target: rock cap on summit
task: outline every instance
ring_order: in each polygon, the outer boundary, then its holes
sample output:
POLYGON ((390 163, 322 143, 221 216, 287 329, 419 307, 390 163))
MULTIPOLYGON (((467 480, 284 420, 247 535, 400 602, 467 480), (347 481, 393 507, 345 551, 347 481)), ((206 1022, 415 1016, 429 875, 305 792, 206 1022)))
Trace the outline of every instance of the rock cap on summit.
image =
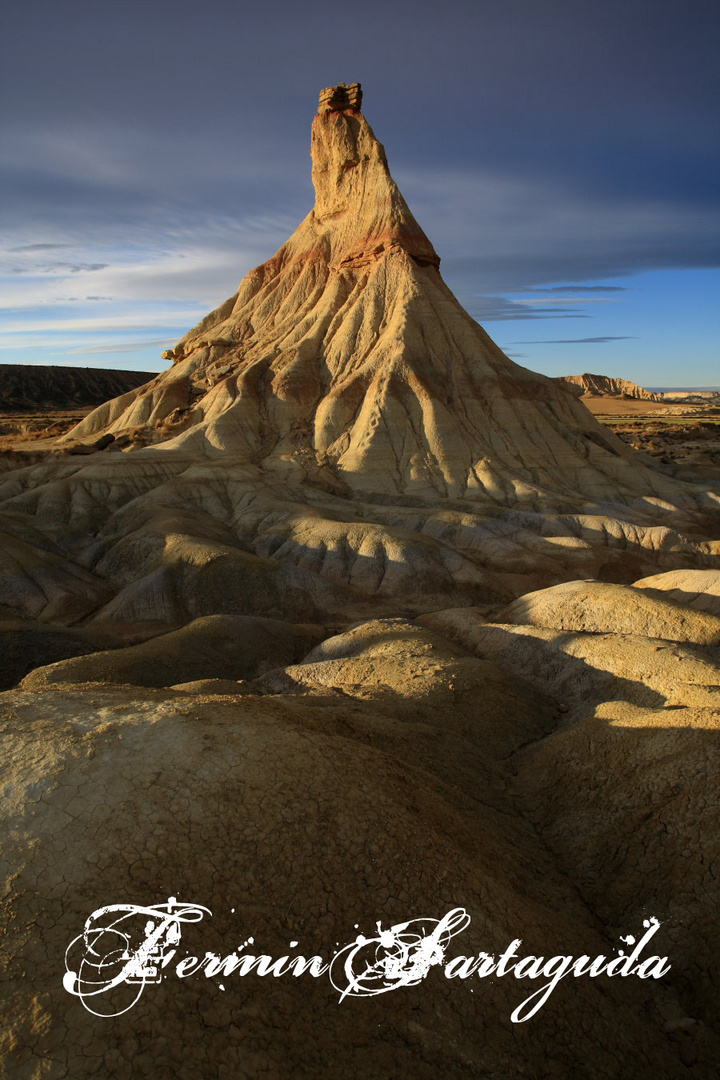
POLYGON ((341 83, 336 86, 325 88, 320 92, 318 111, 340 111, 351 110, 358 113, 361 109, 362 101, 362 90, 359 82, 349 84, 341 83))

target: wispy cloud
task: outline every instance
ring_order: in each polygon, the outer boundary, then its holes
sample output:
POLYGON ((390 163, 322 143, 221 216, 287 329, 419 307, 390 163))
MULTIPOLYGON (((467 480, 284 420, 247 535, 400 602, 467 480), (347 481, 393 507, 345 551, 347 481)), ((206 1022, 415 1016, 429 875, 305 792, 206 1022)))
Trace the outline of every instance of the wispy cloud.
MULTIPOLYGON (((112 302, 113 298, 108 296, 57 296, 46 299, 42 303, 50 305, 63 305, 68 303, 89 302, 112 302)), ((36 310, 37 304, 33 305, 29 305, 25 310, 36 310)), ((11 309, 15 312, 22 310, 19 306, 15 306, 11 309)))
POLYGON ((54 263, 25 267, 15 267, 10 272, 14 274, 34 274, 38 275, 51 274, 59 274, 70 273, 75 274, 89 272, 94 272, 106 269, 109 264, 105 263, 86 263, 74 264, 66 262, 52 262, 54 263))
POLYGON ((527 341, 520 341, 512 343, 525 345, 530 344, 575 344, 598 343, 604 343, 616 341, 635 340, 635 336, 632 335, 628 336, 608 336, 588 337, 580 339, 547 339, 527 341))
POLYGON ((13 253, 39 252, 44 251, 57 250, 69 247, 70 245, 65 244, 45 243, 38 243, 34 244, 28 244, 10 248, 9 251, 13 253))
POLYGON ((547 288, 537 287, 530 288, 524 291, 530 292, 547 294, 568 293, 616 293, 628 291, 626 287, 619 286, 597 285, 576 285, 573 284, 548 287, 547 288))
POLYGON ((41 333, 60 331, 84 332, 102 330, 114 331, 120 329, 145 329, 162 328, 182 330, 193 325, 204 310, 199 304, 195 309, 182 311, 169 311, 155 310, 143 313, 133 313, 114 314, 98 317, 85 317, 81 315, 74 318, 38 320, 25 320, 2 330, 0 338, 9 338, 16 334, 41 333))
MULTIPOLYGON (((554 298, 554 302, 588 305, 593 304, 614 302, 616 298, 605 296, 585 296, 579 297, 562 295, 554 298)), ((548 304, 548 297, 538 298, 531 298, 525 297, 514 300, 517 304, 530 306, 548 304)))
POLYGON ((588 316, 571 308, 560 306, 531 306, 530 302, 498 296, 461 297, 463 304, 472 316, 480 321, 528 321, 551 318, 588 318, 588 316))
POLYGON ((104 343, 89 345, 69 350, 69 355, 118 355, 145 351, 149 349, 164 349, 169 348, 175 344, 175 338, 164 338, 131 342, 104 343))

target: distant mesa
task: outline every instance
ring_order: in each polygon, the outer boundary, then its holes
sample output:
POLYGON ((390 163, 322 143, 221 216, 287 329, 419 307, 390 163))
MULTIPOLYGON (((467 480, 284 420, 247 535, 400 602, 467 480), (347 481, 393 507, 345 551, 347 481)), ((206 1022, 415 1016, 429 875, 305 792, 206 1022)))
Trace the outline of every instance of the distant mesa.
POLYGON ((559 381, 566 383, 579 388, 582 395, 592 397, 624 397, 659 402, 663 400, 663 394, 652 392, 628 380, 586 373, 581 375, 572 375, 559 377, 559 381))
POLYGON ((697 389, 690 388, 690 389, 679 391, 663 391, 661 396, 664 401, 673 402, 686 402, 702 404, 717 404, 720 399, 720 391, 711 389, 705 389, 701 388, 697 389))

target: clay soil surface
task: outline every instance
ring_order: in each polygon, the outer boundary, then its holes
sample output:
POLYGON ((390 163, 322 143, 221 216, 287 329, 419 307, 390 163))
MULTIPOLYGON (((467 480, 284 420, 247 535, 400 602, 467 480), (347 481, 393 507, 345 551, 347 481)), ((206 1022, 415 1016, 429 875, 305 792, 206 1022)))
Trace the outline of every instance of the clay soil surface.
POLYGON ((670 418, 693 420, 720 418, 720 399, 710 399, 706 404, 665 401, 650 401, 634 398, 584 395, 581 399, 584 405, 601 421, 608 419, 615 420, 626 419, 630 420, 670 418))
POLYGON ((582 397, 582 402, 599 421, 607 426, 628 445, 652 458, 655 464, 692 468, 720 470, 720 399, 710 399, 706 404, 683 402, 658 402, 622 397, 604 397, 587 395, 582 397))
POLYGON ((676 419, 666 418, 645 419, 627 423, 623 422, 609 423, 613 431, 625 442, 663 464, 708 467, 720 470, 720 419, 702 419, 692 420, 684 417, 676 419))

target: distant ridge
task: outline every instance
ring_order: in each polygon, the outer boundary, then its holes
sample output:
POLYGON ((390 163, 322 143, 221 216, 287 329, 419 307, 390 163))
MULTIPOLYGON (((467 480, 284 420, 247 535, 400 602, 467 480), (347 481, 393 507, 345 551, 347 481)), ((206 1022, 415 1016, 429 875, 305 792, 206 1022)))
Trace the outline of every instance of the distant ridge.
POLYGON ((712 386, 673 386, 653 387, 647 388, 655 392, 660 394, 673 393, 681 393, 694 394, 701 393, 710 394, 708 393, 720 394, 720 384, 712 386))
POLYGON ((155 373, 78 367, 23 365, 0 365, 0 410, 12 411, 43 408, 92 407, 101 404, 108 399, 128 392, 137 388, 155 377, 155 373))
POLYGON ((582 396, 605 396, 634 398, 653 401, 662 401, 662 394, 653 392, 627 380, 614 378, 608 376, 585 373, 581 375, 574 375, 558 377, 558 381, 580 387, 582 396))

